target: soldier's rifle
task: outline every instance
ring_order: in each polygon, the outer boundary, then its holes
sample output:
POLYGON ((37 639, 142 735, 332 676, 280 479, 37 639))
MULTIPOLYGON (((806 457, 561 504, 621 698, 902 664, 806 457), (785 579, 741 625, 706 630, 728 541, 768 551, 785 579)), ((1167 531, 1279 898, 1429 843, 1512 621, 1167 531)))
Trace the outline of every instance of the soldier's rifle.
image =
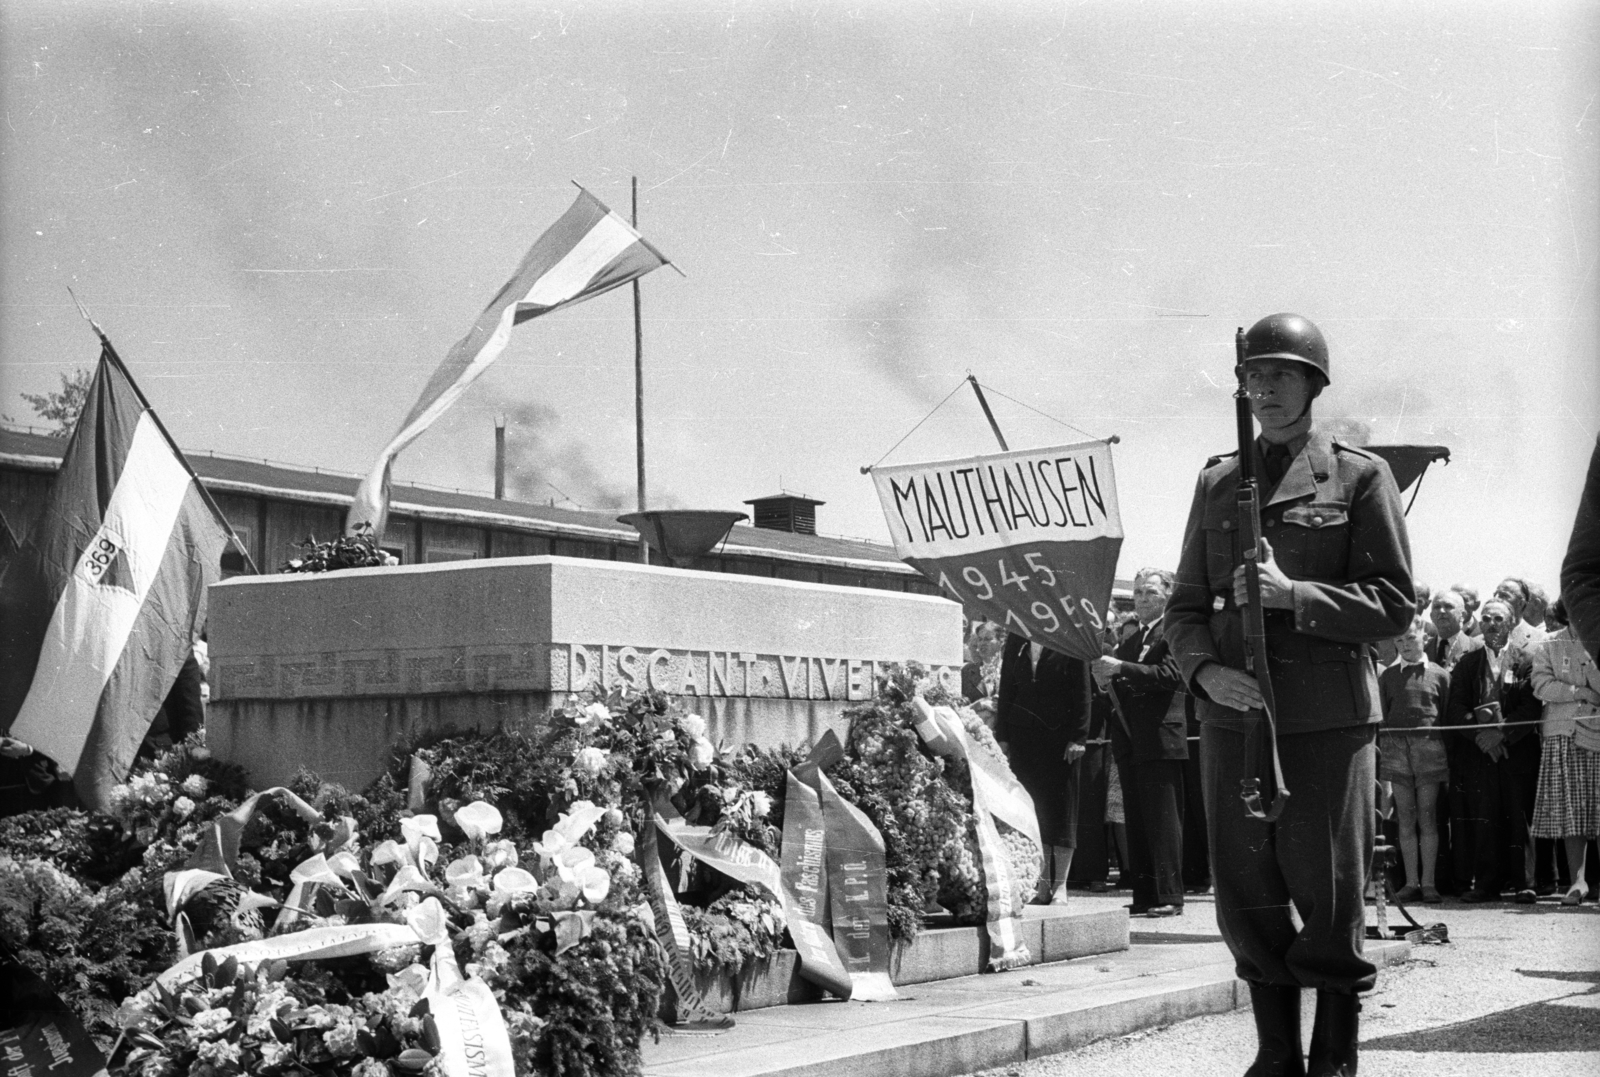
POLYGON ((1276 707, 1267 652, 1264 612, 1261 601, 1260 567, 1263 551, 1259 485, 1255 470, 1253 418, 1247 386, 1245 330, 1241 327, 1236 332, 1236 410, 1239 476, 1237 494, 1238 522, 1245 573, 1246 601, 1241 611, 1244 626, 1246 671, 1255 678, 1263 701, 1262 720, 1252 740, 1252 775, 1241 780, 1241 795, 1249 816, 1273 823, 1280 817, 1290 793, 1284 782, 1277 742, 1276 707), (1263 810, 1260 745, 1263 737, 1272 761, 1272 806, 1263 810))

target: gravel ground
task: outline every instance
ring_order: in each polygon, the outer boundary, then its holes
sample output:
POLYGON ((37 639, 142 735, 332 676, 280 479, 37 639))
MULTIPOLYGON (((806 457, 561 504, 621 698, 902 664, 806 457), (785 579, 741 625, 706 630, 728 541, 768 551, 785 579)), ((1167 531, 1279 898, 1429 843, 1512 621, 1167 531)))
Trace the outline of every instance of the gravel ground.
MULTIPOLYGON (((1451 903, 1418 911, 1419 920, 1446 922, 1451 940, 1447 945, 1414 945, 1409 962, 1380 972, 1376 990, 1366 998, 1362 1015, 1360 1072, 1365 1077, 1576 1077, 1600 1074, 1600 909, 1593 904, 1571 909, 1546 898, 1534 906, 1469 906, 1451 903)), ((1244 1072, 1254 1055, 1254 1028, 1248 1009, 1098 1043, 1080 1050, 988 1072, 983 1077, 1137 1077, 1148 1075, 1227 1077, 1244 1072)), ((1192 899, 1183 918, 1160 921, 1133 920, 1134 941, 1164 933, 1215 934, 1214 910, 1208 898, 1192 899)), ((1308 992, 1303 1034, 1309 1036, 1312 995, 1308 992)))

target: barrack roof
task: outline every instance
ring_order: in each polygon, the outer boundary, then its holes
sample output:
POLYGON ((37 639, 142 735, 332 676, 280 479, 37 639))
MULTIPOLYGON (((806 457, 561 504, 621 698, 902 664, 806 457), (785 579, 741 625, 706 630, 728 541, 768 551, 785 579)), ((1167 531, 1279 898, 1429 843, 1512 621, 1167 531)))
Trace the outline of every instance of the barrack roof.
MULTIPOLYGON (((616 522, 615 513, 496 499, 490 496, 420 484, 392 484, 391 511, 449 522, 509 529, 583 540, 637 542, 638 536, 633 527, 616 522)), ((187 461, 212 493, 237 494, 343 507, 350 504, 361 477, 350 473, 203 451, 185 450, 187 461)), ((724 555, 761 557, 915 577, 921 574, 898 559, 891 547, 865 540, 792 533, 736 524, 720 550, 724 555)), ((43 472, 56 471, 66 446, 66 439, 0 426, 0 466, 43 472)))

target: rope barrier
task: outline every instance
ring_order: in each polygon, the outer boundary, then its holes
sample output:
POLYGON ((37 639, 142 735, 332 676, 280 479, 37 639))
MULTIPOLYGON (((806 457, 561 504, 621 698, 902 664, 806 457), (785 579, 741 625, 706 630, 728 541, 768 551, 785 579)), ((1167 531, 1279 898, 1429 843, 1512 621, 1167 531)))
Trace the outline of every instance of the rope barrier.
MULTIPOLYGON (((1507 730, 1515 725, 1544 725, 1544 719, 1526 719, 1521 722, 1493 722, 1482 725, 1415 725, 1398 730, 1393 730, 1385 725, 1379 725, 1378 729, 1379 733, 1442 733, 1446 731, 1473 730, 1507 730)), ((1110 744, 1110 738, 1102 737, 1091 741, 1082 741, 1086 744, 1110 744)), ((1198 741, 1198 736, 1189 736, 1186 741, 1198 741)), ((1579 717, 1600 717, 1600 715, 1579 715, 1579 717)))
MULTIPOLYGON (((1456 725, 1440 725, 1416 727, 1394 728, 1379 725, 1379 732, 1391 734, 1421 734, 1444 731, 1463 731, 1470 730, 1479 731, 1503 729, 1518 726, 1543 725, 1544 719, 1534 719, 1495 723, 1456 725)), ((1201 740, 1197 735, 1185 738, 1191 742, 1201 740)), ((1087 743, 1098 743, 1091 741, 1087 743)))
POLYGON ((1543 719, 1534 719, 1496 723, 1432 726, 1393 728, 1380 726, 1380 731, 1386 733, 1423 733, 1439 731, 1454 731, 1500 729, 1516 726, 1543 725, 1543 719))
MULTIPOLYGON (((1420 734, 1444 731, 1462 731, 1471 730, 1478 731, 1503 729, 1518 726, 1543 725, 1544 719, 1534 719, 1505 722, 1501 723, 1391 728, 1379 725, 1379 732, 1397 734, 1420 734)), ((1114 742, 1109 738, 1095 738, 1082 742, 1087 746, 1108 745, 1114 742)), ((1185 739, 1190 742, 1198 742, 1201 738, 1197 736, 1190 736, 1185 739)), ((1592 716, 1578 716, 1600 718, 1600 714, 1592 716)))

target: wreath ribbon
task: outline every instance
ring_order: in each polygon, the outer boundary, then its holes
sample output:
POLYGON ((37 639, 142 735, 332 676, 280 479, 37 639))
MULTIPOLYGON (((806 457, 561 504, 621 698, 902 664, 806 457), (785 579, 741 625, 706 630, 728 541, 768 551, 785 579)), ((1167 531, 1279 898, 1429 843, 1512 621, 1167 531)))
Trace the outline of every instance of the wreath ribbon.
POLYGON ((968 763, 971 775, 977 838, 987 898, 986 926, 990 941, 989 971, 1001 971, 1028 964, 1032 957, 1020 933, 1021 910, 1016 901, 1017 881, 1013 874, 1009 856, 996 826, 997 819, 1022 833, 1043 849, 1032 799, 1003 760, 973 745, 958 714, 948 706, 932 707, 920 695, 912 701, 920 717, 916 729, 932 751, 968 763))

